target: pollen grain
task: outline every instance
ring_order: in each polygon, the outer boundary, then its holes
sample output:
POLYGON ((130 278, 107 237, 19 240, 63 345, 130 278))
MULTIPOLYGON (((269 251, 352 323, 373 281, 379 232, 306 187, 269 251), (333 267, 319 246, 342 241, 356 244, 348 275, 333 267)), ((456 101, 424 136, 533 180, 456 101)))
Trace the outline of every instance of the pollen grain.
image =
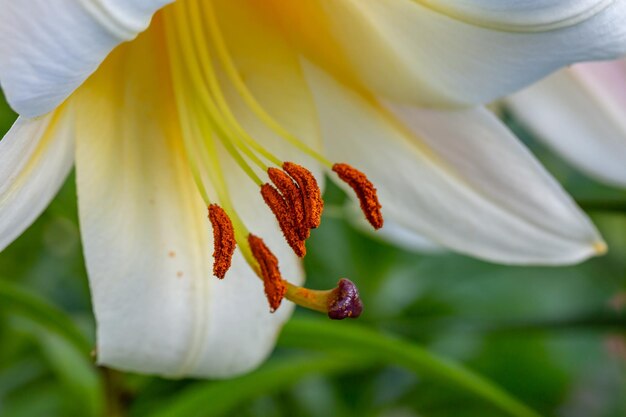
POLYGON ((321 191, 313 174, 305 168, 292 162, 285 162, 282 167, 295 181, 298 185, 302 193, 305 213, 306 223, 309 229, 313 229, 319 227, 324 205, 321 195, 321 191))
POLYGON ((269 168, 267 172, 270 179, 278 190, 282 195, 292 213, 293 222, 300 240, 306 240, 310 235, 310 230, 307 225, 305 219, 304 200, 302 192, 298 186, 286 172, 276 168, 269 168))
POLYGON ((304 241, 300 238, 294 213, 290 208, 288 204, 278 190, 273 186, 269 184, 265 184, 261 186, 261 194, 265 202, 272 211, 278 222, 282 232, 287 242, 293 250, 296 255, 300 257, 305 257, 306 251, 304 241))
POLYGON ((234 228, 231 220, 225 211, 218 205, 212 203, 209 207, 209 219, 213 228, 214 246, 213 259, 214 257, 213 274, 218 278, 222 280, 232 264, 232 258, 236 245, 234 228))
POLYGON ((253 255, 259 265, 261 275, 263 280, 265 293, 270 306, 270 311, 274 312, 278 309, 287 290, 287 287, 281 276, 278 265, 278 260, 268 247, 267 247, 262 239, 252 234, 248 234, 248 242, 253 255))
POLYGON ((381 211, 381 205, 377 196, 377 190, 364 173, 361 172, 349 165, 344 163, 337 163, 333 165, 333 170, 339 177, 343 181, 349 185, 354 191, 360 202, 361 209, 369 223, 376 229, 380 229, 383 225, 383 217, 381 211))

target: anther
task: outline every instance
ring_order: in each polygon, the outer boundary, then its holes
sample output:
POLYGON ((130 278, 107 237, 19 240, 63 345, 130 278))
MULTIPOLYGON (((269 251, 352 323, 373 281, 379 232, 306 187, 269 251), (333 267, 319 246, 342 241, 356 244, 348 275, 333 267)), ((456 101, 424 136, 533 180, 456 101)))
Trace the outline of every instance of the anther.
POLYGON ((265 244, 262 239, 252 234, 248 234, 248 242, 253 255, 259 265, 260 272, 264 283, 264 290, 270 306, 270 311, 273 312, 278 309, 287 290, 286 285, 281 276, 278 265, 278 260, 265 244))
POLYGON ((291 210, 294 221, 294 225, 299 236, 300 240, 306 240, 310 235, 310 230, 305 221, 305 213, 304 208, 303 195, 301 190, 287 173, 277 168, 269 168, 267 172, 270 179, 281 194, 291 210))
POLYGON ((332 169, 339 177, 343 181, 349 185, 353 189, 359 200, 361 208, 368 222, 376 229, 380 229, 383 225, 383 217, 381 211, 381 205, 378 199, 376 189, 366 176, 366 175, 349 165, 344 163, 338 163, 333 165, 332 169))
POLYGON ((236 245, 235 235, 233 225, 226 212, 219 206, 215 204, 211 204, 208 209, 208 216, 213 228, 214 246, 213 259, 214 257, 213 272, 214 276, 220 279, 224 278, 232 263, 232 258, 236 245))
POLYGON ((296 220, 293 212, 283 197, 276 188, 269 184, 265 184, 261 186, 261 194, 265 202, 270 208, 277 220, 284 236, 287 242, 293 250, 296 255, 300 257, 304 257, 306 253, 306 249, 303 240, 301 240, 297 230, 296 220))
POLYGON ((313 229, 319 227, 324 204, 321 195, 321 191, 313 174, 305 168, 297 164, 290 162, 285 162, 282 167, 297 183, 302 193, 303 198, 306 222, 309 229, 313 229))

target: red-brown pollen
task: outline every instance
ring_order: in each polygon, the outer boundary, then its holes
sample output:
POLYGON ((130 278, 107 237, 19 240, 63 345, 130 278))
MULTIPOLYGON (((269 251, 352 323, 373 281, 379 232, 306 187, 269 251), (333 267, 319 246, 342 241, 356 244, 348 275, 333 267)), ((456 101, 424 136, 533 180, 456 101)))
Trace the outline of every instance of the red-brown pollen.
POLYGON ((369 223, 376 229, 380 229, 383 225, 383 217, 381 211, 381 205, 378 199, 376 189, 366 176, 366 175, 349 165, 344 163, 337 163, 333 165, 333 170, 339 177, 343 181, 349 185, 354 191, 360 202, 361 209, 369 223))
POLYGON ((277 168, 267 168, 268 175, 273 185, 267 183, 261 186, 261 193, 266 204, 270 207, 276 218, 287 242, 299 257, 304 257, 306 253, 305 242, 310 235, 310 229, 318 227, 321 221, 321 216, 323 209, 323 202, 317 182, 311 172, 299 165, 286 161, 283 165, 284 171, 277 168))
POLYGON ((278 260, 266 245, 262 239, 252 234, 248 234, 248 241, 253 255, 259 265, 261 276, 263 280, 265 293, 270 306, 271 312, 277 311, 287 290, 287 287, 281 276, 278 265, 278 260))
POLYGON ((297 164, 290 162, 285 162, 282 167, 296 182, 302 194, 304 206, 306 223, 309 229, 313 229, 319 227, 324 205, 322 198, 320 189, 315 178, 311 172, 305 168, 297 164))
POLYGON ((261 188, 261 194, 265 202, 271 210, 276 218, 283 234, 287 242, 293 250, 296 255, 300 257, 304 257, 306 253, 304 242, 299 235, 295 216, 290 206, 276 188, 269 184, 264 184, 261 188))
POLYGON ((213 258, 214 258, 213 271, 213 275, 220 279, 224 278, 232 263, 232 257, 236 247, 235 235, 233 225, 226 212, 219 206, 215 204, 211 204, 208 209, 208 216, 213 228, 214 246, 213 258))
POLYGON ((306 226, 305 219, 305 212, 302 192, 298 186, 286 172, 276 168, 268 168, 268 176, 278 190, 282 195, 292 214, 293 223, 300 240, 304 241, 310 236, 310 229, 306 226))

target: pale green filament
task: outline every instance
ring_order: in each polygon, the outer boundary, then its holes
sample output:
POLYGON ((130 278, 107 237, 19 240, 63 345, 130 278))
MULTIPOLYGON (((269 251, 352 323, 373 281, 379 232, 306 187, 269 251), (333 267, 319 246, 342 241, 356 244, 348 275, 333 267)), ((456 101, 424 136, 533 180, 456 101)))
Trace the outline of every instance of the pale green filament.
POLYGON ((225 42, 219 27, 219 23, 211 2, 210 1, 201 3, 206 6, 206 14, 208 21, 206 25, 216 50, 218 56, 226 74, 238 92, 251 110, 255 113, 257 117, 282 138, 298 149, 314 158, 327 167, 332 168, 332 163, 292 134, 270 115, 257 100, 247 87, 238 72, 225 42))

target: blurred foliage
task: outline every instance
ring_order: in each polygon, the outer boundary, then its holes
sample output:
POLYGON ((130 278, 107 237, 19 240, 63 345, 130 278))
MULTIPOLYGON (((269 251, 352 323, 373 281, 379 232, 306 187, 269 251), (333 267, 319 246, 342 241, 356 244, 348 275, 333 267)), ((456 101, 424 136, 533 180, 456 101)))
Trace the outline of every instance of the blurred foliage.
MULTIPOLYGON (((359 323, 332 323, 313 313, 299 310, 283 332, 277 348, 267 364, 251 374, 225 381, 172 380, 123 373, 95 367, 89 352, 93 346, 94 330, 87 279, 80 247, 74 180, 70 178, 56 199, 34 225, 0 255, 0 415, 4 417, 57 416, 164 416, 323 417, 333 416, 386 417, 495 417, 509 415, 504 410, 527 416, 535 415, 513 398, 545 416, 582 417, 622 417, 626 415, 626 314, 616 308, 619 295, 626 293, 626 192, 600 185, 572 169, 533 140, 521 127, 505 115, 507 122, 591 215, 610 245, 610 253, 577 266, 552 268, 500 266, 449 253, 422 255, 407 252, 360 233, 347 222, 340 208, 345 197, 336 187, 327 190, 328 209, 322 227, 313 233, 305 263, 310 288, 333 287, 338 277, 347 276, 357 282, 367 308, 359 323)), ((0 134, 7 130, 15 117, 0 97, 0 134)))

